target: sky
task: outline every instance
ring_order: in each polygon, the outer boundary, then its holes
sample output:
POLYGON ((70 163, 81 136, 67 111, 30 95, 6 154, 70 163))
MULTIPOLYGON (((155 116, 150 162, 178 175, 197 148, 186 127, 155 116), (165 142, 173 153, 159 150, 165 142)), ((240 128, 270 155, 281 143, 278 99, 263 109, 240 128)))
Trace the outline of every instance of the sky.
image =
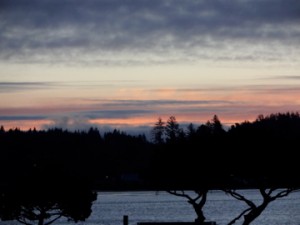
POLYGON ((45 129, 56 127, 67 129, 87 129, 92 126, 104 130, 116 128, 129 132, 146 132, 160 117, 165 121, 171 116, 175 116, 180 124, 194 123, 201 124, 217 115, 224 125, 254 120, 260 114, 266 115, 279 112, 298 112, 300 108, 300 0, 114 0, 0 0, 0 123, 5 129, 18 128, 25 130, 30 128, 45 129))

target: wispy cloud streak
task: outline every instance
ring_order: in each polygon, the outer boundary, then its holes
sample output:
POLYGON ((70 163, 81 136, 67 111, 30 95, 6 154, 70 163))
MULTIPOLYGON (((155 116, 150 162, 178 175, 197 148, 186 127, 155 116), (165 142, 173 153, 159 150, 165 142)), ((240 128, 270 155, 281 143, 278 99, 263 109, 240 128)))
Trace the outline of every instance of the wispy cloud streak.
POLYGON ((0 92, 11 92, 27 90, 31 90, 40 89, 49 88, 54 85, 52 84, 54 83, 42 82, 0 82, 0 92))
POLYGON ((139 118, 140 122, 145 118, 152 118, 161 115, 180 115, 188 119, 189 115, 191 119, 190 122, 202 120, 204 116, 209 117, 213 114, 221 115, 232 118, 248 119, 249 115, 252 117, 265 112, 272 112, 272 110, 297 110, 300 105, 300 101, 296 101, 300 96, 300 88, 296 86, 278 86, 255 85, 233 88, 215 89, 208 90, 206 89, 177 89, 181 94, 182 99, 177 99, 173 100, 169 99, 142 99, 144 100, 136 99, 127 100, 117 99, 108 100, 94 99, 80 99, 80 104, 70 101, 67 106, 64 99, 54 105, 42 105, 34 107, 0 107, 0 120, 24 120, 43 119, 47 118, 51 120, 57 118, 85 118, 85 120, 94 120, 101 119, 102 122, 106 120, 109 121, 117 120, 128 121, 139 118), (194 96, 191 92, 199 96, 197 100, 193 99, 191 101, 189 96, 194 96), (275 100, 273 96, 277 96, 275 100))

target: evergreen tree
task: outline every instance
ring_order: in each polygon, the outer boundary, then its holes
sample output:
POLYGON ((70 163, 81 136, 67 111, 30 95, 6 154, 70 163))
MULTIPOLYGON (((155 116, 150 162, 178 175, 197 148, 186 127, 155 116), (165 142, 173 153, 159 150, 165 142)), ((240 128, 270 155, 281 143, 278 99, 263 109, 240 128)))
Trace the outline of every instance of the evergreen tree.
POLYGON ((159 117, 157 122, 156 122, 154 127, 151 132, 152 137, 152 141, 156 144, 160 144, 164 143, 165 126, 165 124, 160 117, 159 117))
POLYGON ((165 128, 166 132, 167 141, 172 142, 173 142, 179 137, 180 133, 179 125, 175 117, 176 116, 170 116, 168 120, 165 128))

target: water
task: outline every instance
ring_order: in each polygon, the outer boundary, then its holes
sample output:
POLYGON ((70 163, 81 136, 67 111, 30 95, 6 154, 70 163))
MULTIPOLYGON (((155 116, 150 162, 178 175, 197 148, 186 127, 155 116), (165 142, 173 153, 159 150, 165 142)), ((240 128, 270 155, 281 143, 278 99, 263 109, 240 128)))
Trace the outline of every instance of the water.
MULTIPOLYGON (((196 216, 192 208, 184 198, 171 195, 165 192, 155 192, 112 192, 98 193, 98 197, 96 202, 94 202, 92 215, 84 222, 76 223, 79 225, 122 225, 123 215, 128 215, 130 225, 135 225, 139 222, 152 221, 193 221, 196 216)), ((267 208, 252 224, 255 225, 300 225, 300 192, 295 192, 284 198, 275 200, 267 208)), ((220 191, 214 191, 209 193, 206 205, 204 209, 205 215, 208 221, 216 221, 218 225, 225 225, 242 211, 247 206, 242 202, 238 201, 220 191)), ((244 191, 245 196, 249 197, 256 202, 259 202, 261 198, 257 191, 253 190, 244 191)), ((70 225, 74 223, 62 219, 53 224, 62 225, 70 225)), ((16 222, 0 222, 4 225, 18 224, 16 222)), ((243 222, 239 220, 235 224, 239 225, 243 222)))

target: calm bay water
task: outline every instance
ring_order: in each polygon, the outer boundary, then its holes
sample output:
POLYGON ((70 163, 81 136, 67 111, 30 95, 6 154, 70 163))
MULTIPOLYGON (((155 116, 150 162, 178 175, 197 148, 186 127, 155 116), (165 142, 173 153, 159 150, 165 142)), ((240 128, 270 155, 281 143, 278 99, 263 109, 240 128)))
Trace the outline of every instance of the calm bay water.
MULTIPOLYGON (((148 221, 193 221, 196 215, 191 207, 184 198, 171 195, 165 192, 100 192, 96 202, 94 202, 92 215, 84 222, 76 223, 79 225, 122 225, 123 215, 128 215, 130 225, 134 225, 138 222, 148 221)), ((300 225, 300 192, 295 192, 284 198, 272 202, 264 212, 252 225, 300 225)), ((216 221, 218 225, 225 225, 242 211, 246 207, 244 203, 238 201, 220 191, 211 191, 208 196, 207 202, 205 206, 205 215, 208 221, 216 221)), ((258 203, 261 198, 257 191, 253 190, 245 190, 244 194, 258 203)), ((69 225, 74 223, 61 220, 54 223, 58 225, 69 225)), ((242 221, 237 221, 236 224, 241 224, 242 221)), ((15 223, 7 223, 1 222, 4 224, 17 224, 15 223)))

